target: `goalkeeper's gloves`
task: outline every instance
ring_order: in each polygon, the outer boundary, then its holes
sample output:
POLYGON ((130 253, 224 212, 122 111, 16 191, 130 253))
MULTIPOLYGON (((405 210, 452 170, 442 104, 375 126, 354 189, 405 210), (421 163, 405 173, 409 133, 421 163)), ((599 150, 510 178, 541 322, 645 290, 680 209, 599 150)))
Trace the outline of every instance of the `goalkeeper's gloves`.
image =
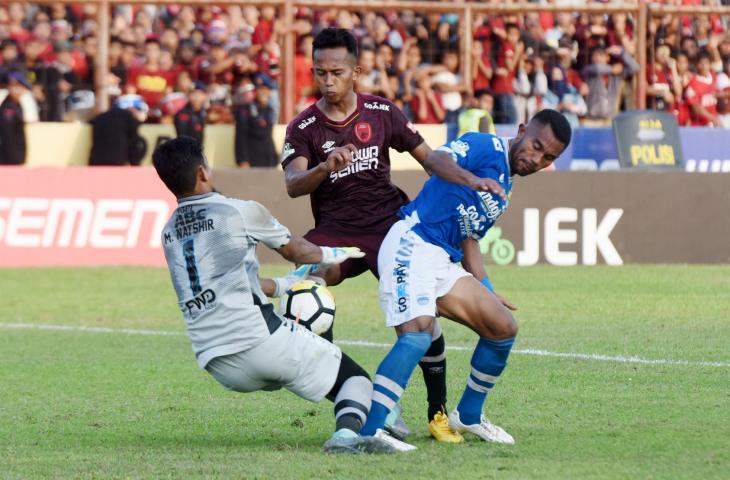
POLYGON ((319 268, 325 268, 342 263, 349 259, 361 258, 365 256, 365 252, 362 252, 358 247, 320 247, 322 252, 322 261, 318 264, 319 268))
POLYGON ((494 288, 491 282, 488 277, 484 277, 480 282, 491 292, 494 293, 494 288))
POLYGON ((318 265, 312 264, 305 264, 281 277, 273 278, 270 280, 274 281, 276 287, 272 297, 277 298, 281 296, 295 284, 305 280, 310 280, 320 284, 326 286, 324 279, 318 277, 310 276, 313 272, 318 271, 318 265))

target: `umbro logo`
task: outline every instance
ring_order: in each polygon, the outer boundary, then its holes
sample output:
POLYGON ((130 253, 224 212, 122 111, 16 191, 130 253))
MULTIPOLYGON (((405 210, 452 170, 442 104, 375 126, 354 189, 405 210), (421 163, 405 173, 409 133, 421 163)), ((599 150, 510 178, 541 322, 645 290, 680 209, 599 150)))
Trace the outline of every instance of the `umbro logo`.
POLYGON ((322 146, 323 149, 325 154, 331 152, 335 147, 334 148, 335 141, 326 141, 322 146))

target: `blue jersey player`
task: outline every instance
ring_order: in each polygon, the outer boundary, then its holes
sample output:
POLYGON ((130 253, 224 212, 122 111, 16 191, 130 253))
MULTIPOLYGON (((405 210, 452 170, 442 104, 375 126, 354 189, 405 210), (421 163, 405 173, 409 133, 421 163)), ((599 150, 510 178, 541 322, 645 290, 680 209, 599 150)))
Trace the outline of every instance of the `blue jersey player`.
MULTIPOLYGON (((380 249, 378 263, 380 274, 380 301, 388 326, 394 326, 399 338, 379 366, 375 377, 371 412, 362 430, 363 435, 380 435, 386 415, 400 398, 415 367, 430 345, 436 313, 469 327, 480 337, 471 360, 471 370, 461 401, 448 417, 449 426, 456 431, 473 433, 483 440, 509 444, 514 443, 513 437, 481 414, 486 397, 504 369, 518 329, 516 322, 510 311, 515 308, 495 293, 484 269, 478 242, 508 206, 513 174, 525 176, 547 167, 558 157, 570 142, 571 130, 567 120, 556 110, 544 110, 537 113, 526 126, 520 125, 517 136, 511 140, 481 133, 468 133, 430 154, 452 159, 462 168, 478 178, 491 181, 490 188, 479 190, 446 181, 435 176, 426 182, 417 197, 398 212, 401 219, 391 228, 380 249)), ((416 448, 405 443, 400 450, 416 448)))

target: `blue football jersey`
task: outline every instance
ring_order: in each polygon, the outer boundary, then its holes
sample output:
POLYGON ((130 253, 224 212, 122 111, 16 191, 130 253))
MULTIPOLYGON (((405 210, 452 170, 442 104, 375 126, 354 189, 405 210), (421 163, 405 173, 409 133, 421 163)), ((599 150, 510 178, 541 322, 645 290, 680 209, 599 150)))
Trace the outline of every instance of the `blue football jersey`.
MULTIPOLYGON (((450 183, 435 175, 426 181, 417 197, 399 210, 399 218, 411 217, 419 222, 411 228, 426 241, 441 247, 449 254, 452 261, 457 262, 464 258, 460 243, 467 238, 478 240, 482 238, 508 206, 508 201, 490 192, 478 192, 466 186, 450 183)), ((470 132, 437 149, 449 153, 460 166, 481 178, 490 178, 496 181, 502 186, 509 198, 512 186, 508 155, 509 148, 507 139, 488 134, 470 132)))

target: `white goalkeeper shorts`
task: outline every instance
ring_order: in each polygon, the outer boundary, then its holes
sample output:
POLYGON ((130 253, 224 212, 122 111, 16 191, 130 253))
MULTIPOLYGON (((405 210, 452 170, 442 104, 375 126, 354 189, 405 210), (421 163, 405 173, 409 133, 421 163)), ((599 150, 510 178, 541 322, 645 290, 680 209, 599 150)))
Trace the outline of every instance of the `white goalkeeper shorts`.
POLYGON ((451 261, 447 252, 441 248, 425 241, 412 230, 406 222, 401 220, 393 225, 383 241, 379 253, 378 260, 380 299, 380 305, 386 317, 386 325, 390 327, 401 325, 419 316, 437 316, 436 300, 447 294, 461 277, 472 276, 458 264, 451 261))
POLYGON ((301 326, 289 320, 285 320, 266 341, 248 350, 214 358, 204 368, 221 384, 228 389, 239 392, 251 392, 261 390, 276 390, 284 388, 309 401, 320 402, 334 386, 340 366, 342 352, 338 347, 301 326))

